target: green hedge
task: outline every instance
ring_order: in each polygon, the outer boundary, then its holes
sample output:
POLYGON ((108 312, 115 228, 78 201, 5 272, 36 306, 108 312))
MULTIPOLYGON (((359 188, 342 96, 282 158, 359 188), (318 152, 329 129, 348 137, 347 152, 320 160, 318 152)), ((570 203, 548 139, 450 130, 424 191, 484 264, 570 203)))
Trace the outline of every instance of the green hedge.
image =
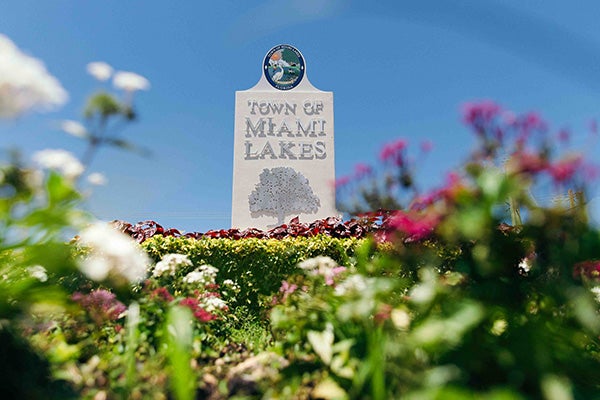
POLYGON ((146 252, 156 261, 160 260, 164 254, 175 253, 188 255, 196 267, 203 264, 209 264, 219 269, 217 281, 221 282, 226 279, 233 279, 242 287, 238 302, 242 304, 246 304, 252 308, 256 307, 261 296, 269 296, 278 291, 282 281, 297 271, 297 264, 301 261, 317 256, 329 256, 342 266, 352 266, 354 252, 364 240, 353 238, 337 239, 322 234, 311 238, 302 237, 279 239, 258 239, 252 238, 239 240, 206 238, 198 239, 155 236, 141 244, 146 252))

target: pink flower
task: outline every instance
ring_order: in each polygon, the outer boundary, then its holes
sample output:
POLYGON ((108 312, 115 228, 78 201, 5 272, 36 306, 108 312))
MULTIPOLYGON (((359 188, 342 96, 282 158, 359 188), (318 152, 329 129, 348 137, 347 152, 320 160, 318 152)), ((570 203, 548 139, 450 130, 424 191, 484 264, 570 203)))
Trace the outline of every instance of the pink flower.
POLYGON ((522 121, 523 129, 528 130, 539 130, 543 131, 547 130, 547 124, 541 117, 538 113, 534 112, 528 112, 524 117, 522 121))
POLYGON ((346 270, 346 267, 341 266, 337 266, 332 269, 325 272, 324 275, 326 285, 330 286, 334 285, 334 278, 338 275, 346 270))
POLYGON ((532 153, 524 151, 516 151, 512 156, 510 160, 508 161, 507 166, 508 171, 514 173, 529 173, 533 174, 537 173, 546 169, 548 165, 547 161, 537 153, 532 153))
POLYGON ((598 126, 597 121, 596 119, 592 119, 590 122, 589 126, 590 128, 590 132, 595 135, 598 133, 598 126))
POLYGON ((127 308, 123 303, 116 299, 116 295, 106 290, 99 289, 93 291, 86 295, 79 292, 74 293, 71 298, 85 309, 90 317, 96 324, 101 325, 106 321, 114 321, 120 318, 127 308))
POLYGON ((378 324, 383 324, 386 320, 390 319, 393 308, 391 305, 387 304, 384 303, 379 306, 377 311, 373 317, 374 321, 378 324))
POLYGON ((429 140, 425 140, 421 142, 420 147, 420 148, 423 153, 427 153, 430 152, 433 148, 433 143, 429 140))
POLYGON ((598 166, 589 164, 584 164, 583 169, 584 179, 588 181, 592 180, 596 180, 600 174, 600 170, 598 166))
POLYGON ((442 188, 434 189, 427 193, 416 198, 409 208, 413 211, 421 211, 438 201, 443 199, 450 202, 454 201, 459 191, 463 189, 464 186, 460 177, 457 173, 451 172, 447 175, 445 184, 442 188))
POLYGON ((505 111, 502 115, 502 119, 505 124, 508 125, 512 125, 516 123, 516 118, 515 114, 511 111, 505 111))
POLYGON ((392 217, 389 222, 390 228, 402 232, 410 239, 415 240, 419 240, 424 238, 431 234, 440 221, 440 217, 432 213, 424 214, 419 214, 412 212, 397 211, 392 217))
POLYGON ((498 104, 490 100, 484 100, 478 102, 470 103, 472 102, 466 103, 462 106, 463 122, 469 125, 477 125, 490 122, 500 114, 502 110, 498 104))
POLYGON ((406 141, 402 139, 399 139, 395 141, 384 145, 380 153, 380 157, 381 161, 385 162, 392 161, 398 166, 402 166, 404 162, 402 152, 406 147, 406 141))
POLYGON ((439 190, 441 196, 447 201, 453 202, 457 196, 460 191, 465 187, 461 178, 456 172, 451 172, 447 174, 445 186, 439 190))
POLYGON ((342 187, 347 185, 350 181, 350 178, 346 176, 343 176, 335 180, 335 187, 338 189, 342 187))
POLYGON ((361 178, 365 176, 370 175, 372 172, 372 168, 368 165, 361 163, 359 163, 355 165, 355 175, 357 178, 361 178))
POLYGON ((567 143, 569 141, 571 134, 569 130, 567 129, 561 129, 558 133, 558 140, 563 143, 567 143))
POLYGON ((575 156, 566 159, 560 160, 554 164, 550 165, 548 168, 548 172, 552 177, 555 183, 562 183, 569 180, 574 176, 578 169, 582 164, 583 161, 581 156, 575 156))
POLYGON ((288 295, 294 293, 294 291, 299 287, 295 284, 290 284, 290 283, 286 281, 282 281, 282 284, 279 290, 279 292, 283 293, 284 295, 288 295))

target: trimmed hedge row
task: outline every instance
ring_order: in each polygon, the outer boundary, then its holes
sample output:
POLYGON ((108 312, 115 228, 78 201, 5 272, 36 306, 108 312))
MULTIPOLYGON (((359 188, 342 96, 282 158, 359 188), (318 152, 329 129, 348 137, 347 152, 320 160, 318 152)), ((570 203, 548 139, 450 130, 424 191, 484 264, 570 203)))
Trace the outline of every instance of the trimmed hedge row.
POLYGON ((165 254, 173 253, 186 254, 195 265, 209 264, 219 269, 217 281, 221 282, 226 279, 236 280, 242 289, 237 301, 252 308, 259 306, 258 300, 261 296, 269 296, 277 292, 283 279, 298 271, 297 264, 302 261, 317 256, 329 256, 340 265, 349 266, 353 265, 353 254, 365 239, 347 238, 333 238, 324 234, 312 237, 292 237, 281 239, 260 239, 252 238, 241 240, 205 238, 198 239, 155 236, 145 241, 141 245, 151 258, 158 262, 165 254))

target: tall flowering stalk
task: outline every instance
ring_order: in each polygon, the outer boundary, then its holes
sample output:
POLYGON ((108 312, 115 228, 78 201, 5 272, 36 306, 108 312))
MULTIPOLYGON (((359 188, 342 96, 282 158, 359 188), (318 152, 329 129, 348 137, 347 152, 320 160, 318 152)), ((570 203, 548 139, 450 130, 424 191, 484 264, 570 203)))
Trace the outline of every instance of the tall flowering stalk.
POLYGON ((109 146, 116 147, 146 155, 148 151, 123 139, 119 135, 121 129, 136 118, 136 114, 133 102, 135 93, 142 90, 149 90, 150 84, 146 78, 136 73, 123 71, 115 71, 107 62, 90 62, 87 67, 88 73, 100 82, 106 82, 113 76, 113 86, 123 93, 121 98, 103 89, 90 97, 84 110, 85 124, 72 120, 64 120, 59 127, 65 132, 73 136, 81 138, 87 142, 87 147, 82 158, 82 164, 88 168, 101 146, 109 146))

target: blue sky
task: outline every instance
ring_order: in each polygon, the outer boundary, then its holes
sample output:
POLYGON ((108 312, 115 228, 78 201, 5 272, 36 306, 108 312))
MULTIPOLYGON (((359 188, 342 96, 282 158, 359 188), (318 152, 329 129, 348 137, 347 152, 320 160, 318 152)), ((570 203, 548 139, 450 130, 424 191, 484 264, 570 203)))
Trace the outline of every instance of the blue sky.
MULTIPOLYGON (((264 54, 275 45, 288 42, 303 52, 310 82, 320 90, 334 91, 336 174, 349 174, 357 162, 375 162, 381 145, 401 136, 416 146, 424 139, 434 142, 434 148, 419 170, 427 183, 440 183, 445 172, 465 158, 475 141, 460 122, 460 104, 477 99, 492 99, 517 112, 536 110, 546 117, 554 128, 569 127, 575 135, 574 144, 583 143, 591 120, 600 117, 600 2, 592 0, 566 2, 561 0, 499 1, 464 0, 350 1, 333 0, 173 2, 146 1, 6 0, 0 6, 0 29, 23 50, 44 61, 49 72, 58 78, 70 95, 70 101, 57 112, 31 115, 0 124, 2 148, 17 147, 27 156, 43 148, 66 148, 81 157, 84 144, 56 129, 56 121, 79 118, 86 97, 101 87, 84 69, 90 61, 104 61, 121 70, 138 72, 151 82, 151 90, 136 94, 136 105, 141 119, 123 131, 122 137, 151 149, 150 159, 113 149, 102 149, 90 170, 104 173, 110 182, 106 186, 94 188, 85 206, 101 220, 121 219, 132 222, 148 219, 189 232, 225 228, 230 226, 235 91, 249 89, 259 80, 264 54)), ((598 159, 598 147, 587 150, 590 157, 598 159)))

